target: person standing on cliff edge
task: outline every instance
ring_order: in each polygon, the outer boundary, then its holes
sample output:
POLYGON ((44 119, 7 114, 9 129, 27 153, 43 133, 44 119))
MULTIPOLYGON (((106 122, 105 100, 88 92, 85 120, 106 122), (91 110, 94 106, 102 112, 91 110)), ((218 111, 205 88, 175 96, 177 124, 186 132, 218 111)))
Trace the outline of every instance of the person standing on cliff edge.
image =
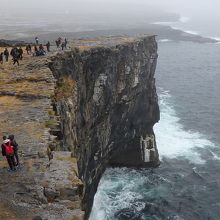
POLYGON ((68 43, 67 38, 65 38, 64 43, 66 49, 67 49, 67 45, 68 43))
POLYGON ((50 42, 48 41, 46 45, 47 51, 48 52, 50 52, 50 42))
POLYGON ((7 48, 6 47, 4 51, 5 61, 8 62, 9 54, 9 52, 7 48))
POLYGON ((37 45, 39 44, 39 40, 38 37, 35 37, 36 46, 37 45))

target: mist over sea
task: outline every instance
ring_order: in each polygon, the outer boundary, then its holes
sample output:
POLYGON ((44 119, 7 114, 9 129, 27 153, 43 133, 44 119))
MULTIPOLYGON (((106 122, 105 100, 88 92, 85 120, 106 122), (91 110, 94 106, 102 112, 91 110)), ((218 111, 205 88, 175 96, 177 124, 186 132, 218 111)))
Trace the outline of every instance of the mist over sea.
POLYGON ((194 18, 193 15, 185 16, 181 16, 180 14, 180 18, 177 20, 173 22, 155 22, 155 24, 157 24, 169 26, 176 30, 182 30, 187 33, 192 34, 199 35, 215 39, 219 41, 220 39, 220 33, 219 24, 217 21, 217 15, 216 18, 213 14, 214 18, 205 16, 203 17, 194 18))

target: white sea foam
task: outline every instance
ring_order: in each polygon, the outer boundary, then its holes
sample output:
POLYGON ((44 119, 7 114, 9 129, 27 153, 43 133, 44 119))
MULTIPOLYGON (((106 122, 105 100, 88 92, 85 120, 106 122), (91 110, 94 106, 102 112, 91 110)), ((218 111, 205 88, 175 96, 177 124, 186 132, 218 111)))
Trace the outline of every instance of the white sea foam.
POLYGON ((195 35, 199 35, 200 33, 196 31, 190 30, 186 30, 183 28, 181 28, 181 24, 183 24, 184 22, 184 24, 188 22, 191 19, 188 17, 183 17, 185 16, 181 17, 180 18, 178 21, 174 22, 155 22, 151 24, 155 24, 169 26, 174 30, 177 30, 182 31, 189 34, 195 35))
POLYGON ((177 22, 154 22, 151 24, 163 25, 167 26, 171 26, 173 24, 177 22))
POLYGON ((199 32, 194 31, 190 30, 185 30, 175 26, 171 26, 172 29, 175 30, 179 30, 189 34, 195 35, 199 35, 199 32))
POLYGON ((213 159, 214 160, 218 160, 219 162, 220 158, 217 154, 210 150, 211 155, 212 153, 213 159))
POLYGON ((167 39, 160 39, 159 42, 171 42, 173 40, 167 39))
POLYGON ((199 33, 195 31, 189 30, 185 30, 183 31, 189 34, 195 35, 199 35, 199 33))
POLYGON ((208 37, 215 40, 219 42, 216 42, 216 44, 220 44, 220 37, 208 37))
POLYGON ((93 208, 89 220, 103 220, 114 219, 114 214, 118 211, 123 209, 130 208, 138 212, 145 208, 145 203, 140 201, 143 199, 142 193, 138 192, 137 187, 145 182, 147 177, 146 177, 139 173, 134 170, 133 171, 126 168, 116 168, 112 169, 107 169, 99 184, 99 188, 95 196, 93 208), (137 185, 137 179, 139 180, 137 185))
POLYGON ((163 91, 160 95, 161 118, 159 123, 155 125, 154 129, 155 131, 159 153, 162 159, 165 157, 170 158, 175 158, 182 157, 189 160, 193 163, 202 163, 206 162, 201 158, 200 152, 196 151, 200 148, 213 148, 216 146, 212 142, 207 139, 201 134, 197 132, 193 132, 188 130, 185 130, 180 122, 180 118, 177 115, 174 108, 170 102, 171 97, 168 91, 163 91))
POLYGON ((220 41, 220 37, 209 37, 215 40, 220 41))

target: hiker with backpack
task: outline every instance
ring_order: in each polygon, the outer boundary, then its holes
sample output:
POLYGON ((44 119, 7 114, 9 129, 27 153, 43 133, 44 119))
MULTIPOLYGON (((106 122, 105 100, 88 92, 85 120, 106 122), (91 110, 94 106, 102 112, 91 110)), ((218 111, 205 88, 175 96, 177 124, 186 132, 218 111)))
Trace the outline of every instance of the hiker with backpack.
POLYGON ((9 166, 9 171, 16 171, 14 157, 14 150, 12 144, 11 146, 11 142, 9 138, 8 140, 6 136, 3 136, 2 150, 2 154, 4 157, 5 155, 9 166))
POLYGON ((20 54, 17 48, 16 47, 12 49, 10 53, 10 54, 13 58, 12 57, 13 63, 14 66, 17 62, 18 67, 19 65, 19 58, 20 54))
POLYGON ((19 164, 18 148, 18 145, 14 137, 14 135, 9 135, 8 139, 11 141, 11 145, 13 146, 14 152, 14 159, 16 163, 15 162, 16 166, 19 166, 20 162, 19 164))

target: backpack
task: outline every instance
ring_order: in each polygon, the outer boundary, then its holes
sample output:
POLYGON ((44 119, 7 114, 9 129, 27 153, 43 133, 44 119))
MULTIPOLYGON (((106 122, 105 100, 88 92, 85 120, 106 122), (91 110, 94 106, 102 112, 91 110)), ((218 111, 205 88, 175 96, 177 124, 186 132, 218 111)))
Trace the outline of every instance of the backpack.
POLYGON ((7 156, 12 156, 14 154, 14 150, 12 145, 11 144, 11 143, 3 145, 5 146, 5 152, 7 156))

